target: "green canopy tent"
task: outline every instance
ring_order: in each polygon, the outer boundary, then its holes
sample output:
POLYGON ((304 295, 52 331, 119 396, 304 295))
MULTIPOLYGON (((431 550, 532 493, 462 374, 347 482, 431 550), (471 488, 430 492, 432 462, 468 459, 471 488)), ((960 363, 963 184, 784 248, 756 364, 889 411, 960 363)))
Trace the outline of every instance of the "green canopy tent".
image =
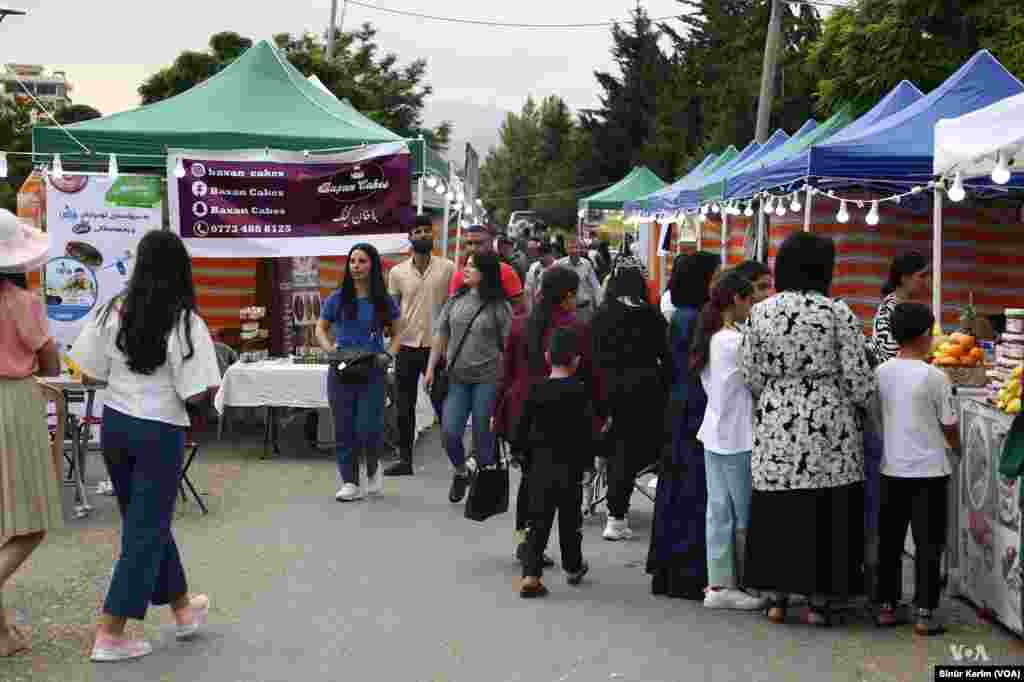
MULTIPOLYGON (((39 154, 62 154, 69 168, 94 163, 105 167, 110 154, 117 155, 120 169, 164 169, 167 150, 173 147, 216 151, 269 148, 293 151, 313 151, 397 141, 404 139, 357 111, 349 104, 307 80, 270 42, 260 41, 218 74, 175 97, 129 111, 66 126, 66 132, 55 126, 33 128, 33 151, 39 154)), ((414 175, 433 173, 448 181, 448 164, 421 140, 409 140, 414 175)))
POLYGON ((643 165, 633 168, 628 175, 617 183, 593 195, 579 200, 578 207, 583 210, 622 210, 625 202, 640 198, 665 187, 667 183, 643 165))

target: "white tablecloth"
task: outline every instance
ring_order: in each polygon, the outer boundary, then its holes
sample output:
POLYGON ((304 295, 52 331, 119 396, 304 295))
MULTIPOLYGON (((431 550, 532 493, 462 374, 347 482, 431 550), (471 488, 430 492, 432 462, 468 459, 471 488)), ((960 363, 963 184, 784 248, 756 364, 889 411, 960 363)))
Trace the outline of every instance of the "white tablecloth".
POLYGON ((293 364, 289 358, 252 363, 236 363, 227 370, 215 398, 215 407, 220 414, 227 407, 260 407, 264 406, 320 409, 328 407, 327 390, 328 365, 315 365, 293 364))

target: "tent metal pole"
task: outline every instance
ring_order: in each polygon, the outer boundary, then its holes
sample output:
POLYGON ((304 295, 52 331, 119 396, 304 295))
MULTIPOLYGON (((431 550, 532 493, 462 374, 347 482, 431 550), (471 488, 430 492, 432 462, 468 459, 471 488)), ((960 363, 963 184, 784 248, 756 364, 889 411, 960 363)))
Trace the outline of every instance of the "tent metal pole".
POLYGON ((933 289, 932 296, 933 314, 941 327, 942 319, 942 274, 943 210, 943 187, 935 186, 933 198, 933 250, 932 273, 933 289))
POLYGON ((424 199, 423 195, 424 191, 424 176, 421 174, 418 179, 417 184, 417 215, 419 216, 423 215, 424 199))
POLYGON ((727 267, 728 259, 728 251, 727 247, 728 241, 728 212, 722 214, 721 236, 720 251, 720 261, 723 268, 727 267))
MULTIPOLYGON (((698 223, 696 230, 696 250, 698 251, 702 250, 703 243, 703 226, 698 223)), ((676 251, 678 251, 682 241, 682 229, 680 229, 679 237, 677 240, 677 247, 676 251)), ((684 222, 688 220, 688 218, 684 218, 684 222)), ((685 222, 681 224, 686 224, 685 222)))
POLYGON ((813 188, 808 184, 806 188, 805 213, 804 218, 804 224, 803 228, 805 232, 810 232, 811 228, 813 197, 813 188))

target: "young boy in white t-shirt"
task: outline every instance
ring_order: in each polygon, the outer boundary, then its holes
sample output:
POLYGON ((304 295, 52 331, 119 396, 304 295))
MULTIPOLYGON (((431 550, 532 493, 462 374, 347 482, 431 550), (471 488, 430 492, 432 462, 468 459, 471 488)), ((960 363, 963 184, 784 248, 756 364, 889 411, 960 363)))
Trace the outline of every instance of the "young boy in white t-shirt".
POLYGON ((935 617, 941 591, 941 563, 947 532, 949 476, 953 472, 948 450, 960 451, 958 416, 951 382, 946 373, 926 362, 931 349, 934 318, 928 307, 914 303, 901 303, 896 306, 891 317, 892 334, 901 347, 897 356, 876 369, 879 387, 879 415, 884 436, 884 452, 881 469, 881 504, 879 524, 878 611, 875 620, 880 627, 903 623, 895 608, 902 594, 902 555, 908 524, 912 527, 916 551, 915 566, 915 605, 917 609, 914 631, 921 635, 941 634, 945 630, 935 617))

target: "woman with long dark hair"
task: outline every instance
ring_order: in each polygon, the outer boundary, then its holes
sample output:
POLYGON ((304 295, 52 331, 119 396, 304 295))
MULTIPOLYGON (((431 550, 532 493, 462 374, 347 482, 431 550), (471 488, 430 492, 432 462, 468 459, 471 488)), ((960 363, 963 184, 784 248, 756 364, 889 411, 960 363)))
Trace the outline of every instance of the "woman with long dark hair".
MULTIPOLYGON (((63 513, 58 464, 50 455, 46 424, 46 400, 36 380, 36 376, 56 376, 59 372, 59 360, 55 342, 49 335, 41 295, 29 291, 25 273, 45 264, 49 243, 47 235, 23 223, 8 211, 0 210, 0 589, 42 542, 47 532, 63 527, 63 513)), ((0 659, 29 647, 28 639, 9 622, 0 599, 0 659)))
POLYGON ((706 533, 707 490, 703 447, 696 436, 703 418, 707 399, 698 374, 690 369, 690 353, 700 312, 709 299, 710 284, 721 263, 718 256, 707 252, 697 252, 677 261, 673 275, 677 296, 672 299, 675 306, 669 331, 671 389, 668 413, 671 426, 672 442, 670 455, 661 459, 656 495, 654 521, 646 571, 652 576, 652 590, 654 594, 687 599, 702 599, 707 582, 706 533))
POLYGON ((449 378, 449 389, 444 405, 442 421, 443 443, 455 471, 448 498, 453 503, 459 503, 464 498, 468 484, 468 472, 463 439, 467 420, 472 414, 474 438, 479 454, 479 466, 493 465, 495 461, 495 440, 491 425, 497 394, 501 359, 512 324, 512 311, 501 283, 500 262, 497 254, 489 251, 474 253, 467 262, 464 271, 464 285, 442 310, 437 321, 425 381, 428 390, 433 386, 435 369, 441 357, 445 357, 449 378))
POLYGON ((829 297, 835 262, 835 248, 831 239, 798 231, 783 242, 775 260, 776 295, 753 307, 741 350, 741 370, 756 400, 754 445, 751 465, 753 481, 745 579, 748 587, 772 592, 768 618, 777 624, 785 621, 787 594, 810 595, 810 608, 802 615, 805 624, 829 625, 831 604, 863 593, 864 531, 864 504, 863 419, 860 413, 876 391, 877 381, 869 365, 862 325, 847 304, 829 297))
POLYGON ((657 309, 648 302, 647 281, 638 267, 626 267, 627 261, 620 261, 610 280, 604 301, 593 321, 595 362, 607 380, 607 399, 605 408, 611 420, 604 451, 608 475, 608 516, 603 537, 612 541, 632 538, 628 515, 634 480, 638 473, 657 460, 663 447, 665 403, 670 372, 665 321, 657 309))
POLYGON ((752 484, 750 462, 753 445, 753 397, 745 384, 739 365, 739 352, 743 337, 739 327, 747 321, 754 299, 754 285, 738 271, 729 271, 724 274, 712 291, 710 299, 702 311, 691 353, 690 370, 698 375, 709 399, 697 438, 704 448, 707 496, 706 531, 708 585, 704 600, 705 608, 755 610, 762 608, 764 601, 742 591, 744 560, 752 484))
MULTIPOLYGON (((576 298, 580 281, 578 274, 567 268, 555 266, 543 273, 539 298, 528 316, 515 318, 505 349, 504 362, 495 411, 495 434, 508 440, 513 439, 522 408, 532 386, 547 377, 550 370, 546 357, 550 337, 554 330, 567 327, 576 330, 581 360, 577 374, 588 387, 595 405, 600 402, 593 367, 590 327, 578 319, 576 313, 576 298)), ((527 473, 524 469, 520 482, 516 506, 516 531, 517 543, 516 556, 521 559, 526 547, 529 505, 527 473)))
MULTIPOLYGON (((328 352, 351 350, 379 354, 385 354, 384 337, 400 313, 394 300, 387 292, 381 259, 375 247, 362 242, 352 247, 346 260, 345 272, 338 290, 331 294, 323 305, 316 330, 318 344, 328 352)), ((383 491, 383 472, 379 465, 379 445, 384 429, 384 414, 386 402, 386 369, 377 365, 369 371, 369 376, 346 380, 333 370, 328 375, 328 396, 335 423, 336 459, 341 485, 334 498, 346 502, 362 499, 364 492, 360 485, 360 462, 365 464, 367 482, 366 493, 377 495, 383 491)))
POLYGON ((883 299, 874 317, 872 335, 872 347, 875 362, 879 364, 896 357, 900 347, 892 333, 890 319, 895 306, 902 302, 909 302, 928 295, 930 280, 930 264, 922 253, 911 251, 899 255, 892 261, 887 279, 881 290, 883 299))
POLYGON ((177 639, 190 639, 206 621, 210 603, 205 594, 190 598, 178 550, 170 528, 182 470, 186 430, 191 425, 186 406, 203 402, 221 381, 216 355, 207 325, 197 313, 189 254, 179 236, 165 231, 150 231, 139 242, 134 268, 126 291, 112 300, 85 328, 72 348, 86 382, 106 381, 107 387, 101 435, 103 455, 122 517, 122 545, 100 617, 92 657, 93 661, 119 661, 144 656, 152 650, 147 642, 126 639, 124 632, 127 619, 143 620, 149 604, 170 605, 177 623, 177 639))

